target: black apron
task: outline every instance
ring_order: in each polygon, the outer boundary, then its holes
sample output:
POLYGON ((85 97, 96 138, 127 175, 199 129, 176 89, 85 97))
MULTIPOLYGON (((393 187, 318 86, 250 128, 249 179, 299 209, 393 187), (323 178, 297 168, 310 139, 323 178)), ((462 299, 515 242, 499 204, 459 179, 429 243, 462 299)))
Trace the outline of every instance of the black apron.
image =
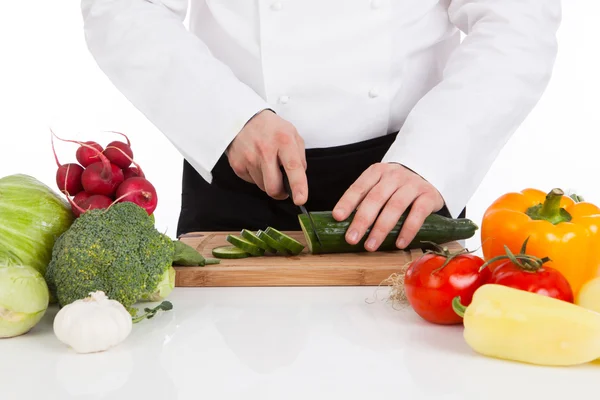
MULTIPOLYGON (((237 176, 231 168, 226 155, 222 155, 212 171, 213 179, 212 184, 207 183, 188 162, 184 160, 182 184, 181 211, 178 223, 177 236, 190 232, 258 230, 271 226, 281 230, 300 230, 298 219, 299 209, 293 204, 291 199, 281 200, 272 199, 256 185, 247 182, 237 176)), ((310 211, 331 211, 350 185, 371 165, 381 161, 395 139, 396 133, 357 143, 327 148, 306 149, 307 168, 306 172, 309 189, 308 200, 305 206, 310 211)), ((450 216, 445 206, 438 214, 450 216)), ((460 216, 465 217, 465 209, 460 216)))

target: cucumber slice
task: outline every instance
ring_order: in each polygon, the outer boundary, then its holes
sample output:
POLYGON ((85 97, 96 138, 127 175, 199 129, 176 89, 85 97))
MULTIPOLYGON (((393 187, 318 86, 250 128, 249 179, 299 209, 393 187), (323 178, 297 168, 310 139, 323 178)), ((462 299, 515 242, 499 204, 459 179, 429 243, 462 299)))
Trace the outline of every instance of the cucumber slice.
POLYGON ((231 245, 232 246, 220 246, 213 249, 212 253, 214 257, 225 259, 233 259, 246 258, 252 255, 248 253, 235 246, 231 245))
POLYGON ((272 227, 268 227, 265 231, 265 233, 279 242, 287 251, 293 255, 297 255, 306 247, 296 240, 272 227))
POLYGON ((264 236, 265 235, 263 231, 262 230, 258 230, 255 234, 265 245, 267 248, 266 252, 267 251, 274 254, 275 253, 279 252, 278 251, 277 249, 271 246, 265 241, 264 236), (263 236, 261 239, 261 235, 263 235, 263 236))
POLYGON ((282 253, 285 254, 290 254, 288 250, 283 246, 275 239, 267 234, 265 231, 259 230, 258 233, 258 237, 266 243, 270 247, 276 250, 276 252, 282 253))
POLYGON ((254 256, 260 256, 264 255, 265 250, 255 245, 243 238, 236 236, 232 235, 228 235, 226 238, 227 241, 245 252, 250 254, 254 256))
POLYGON ((243 229, 241 232, 241 236, 249 242, 266 251, 270 251, 271 250, 268 245, 255 234, 247 229, 243 229))

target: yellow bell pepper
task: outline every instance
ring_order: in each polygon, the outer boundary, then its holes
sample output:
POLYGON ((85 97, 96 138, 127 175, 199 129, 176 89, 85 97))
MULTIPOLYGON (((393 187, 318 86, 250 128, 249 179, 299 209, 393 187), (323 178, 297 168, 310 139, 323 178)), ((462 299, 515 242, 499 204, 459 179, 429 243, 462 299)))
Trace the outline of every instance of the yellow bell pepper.
MULTIPOLYGON (((550 260, 544 265, 559 271, 568 281, 575 296, 584 283, 600 274, 600 208, 594 204, 566 196, 561 189, 554 189, 547 194, 537 189, 526 189, 517 193, 507 193, 496 200, 486 211, 482 220, 481 233, 482 251, 486 261, 500 255, 505 255, 505 245, 515 254, 519 250, 523 242, 528 238, 528 254, 542 258, 547 256, 550 260)), ((499 262, 489 264, 492 271, 498 266, 499 262)))
POLYGON ((454 299, 453 305, 456 312, 463 317, 465 341, 474 351, 485 356, 532 364, 550 366, 567 366, 587 363, 600 358, 600 314, 574 304, 546 296, 501 285, 485 284, 475 291, 472 301, 468 307, 461 305, 458 297, 454 299))

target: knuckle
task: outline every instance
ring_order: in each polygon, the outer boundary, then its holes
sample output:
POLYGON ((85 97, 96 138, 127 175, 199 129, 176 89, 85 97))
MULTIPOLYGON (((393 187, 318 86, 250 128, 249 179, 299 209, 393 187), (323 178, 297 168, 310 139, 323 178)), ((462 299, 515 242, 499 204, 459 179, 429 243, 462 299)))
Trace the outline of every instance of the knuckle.
POLYGON ((286 146, 290 144, 293 139, 292 135, 287 131, 283 130, 280 130, 275 133, 274 137, 275 143, 276 143, 280 146, 286 146))
POLYGON ((407 207, 407 203, 404 199, 396 197, 392 197, 389 201, 388 203, 388 207, 393 210, 401 210, 406 208, 407 207))
POLYGON ((230 165, 233 171, 238 175, 242 174, 245 172, 245 168, 244 168, 242 163, 241 163, 236 160, 231 160, 230 163, 230 165))
POLYGON ((362 197, 363 196, 366 194, 367 190, 367 188, 361 184, 356 182, 354 182, 350 187, 350 191, 354 192, 362 197))
POLYGON ((256 162, 256 153, 251 149, 247 147, 242 151, 242 157, 245 161, 247 164, 254 165, 256 162))
POLYGON ((266 141, 260 141, 256 143, 256 152, 263 158, 265 158, 273 152, 273 150, 271 144, 266 141))
POLYGON ((285 165, 285 167, 287 170, 291 170, 293 171, 302 168, 302 163, 300 160, 296 159, 292 159, 288 161, 287 161, 285 165))
POLYGON ((383 193, 382 190, 372 190, 367 197, 366 202, 373 204, 380 205, 384 203, 388 200, 383 193))
POLYGON ((383 163, 374 163, 368 168, 372 171, 377 173, 381 173, 383 170, 383 163))

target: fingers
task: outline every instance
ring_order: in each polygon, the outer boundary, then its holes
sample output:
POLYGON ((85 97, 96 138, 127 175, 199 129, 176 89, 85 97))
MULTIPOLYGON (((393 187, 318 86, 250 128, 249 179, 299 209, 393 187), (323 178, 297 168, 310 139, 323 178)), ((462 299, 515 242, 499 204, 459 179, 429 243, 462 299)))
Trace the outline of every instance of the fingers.
MULTIPOLYGON (((363 238, 366 232, 374 223, 381 211, 392 196, 398 190, 398 183, 389 179, 382 179, 365 197, 358 209, 346 233, 346 241, 351 244, 356 244, 363 238)), ((403 192, 410 192, 412 187, 408 186, 403 192)))
POLYGON ((283 178, 279 168, 277 159, 275 153, 272 156, 265 160, 261 167, 261 171, 264 184, 265 192, 271 197, 278 200, 282 200, 288 197, 283 186, 283 178))
POLYGON ((429 192, 420 196, 416 199, 412 205, 411 210, 404 223, 396 243, 397 248, 403 249, 413 240, 422 226, 424 221, 430 214, 434 212, 436 208, 437 200, 435 196, 429 192))
MULTIPOLYGON (((379 184, 382 174, 381 169, 377 166, 372 166, 365 171, 349 188, 340 199, 334 208, 332 215, 336 220, 341 221, 347 219, 351 213, 355 211, 359 205, 375 185, 379 184)), ((354 234, 352 234, 352 239, 354 239, 354 234)))
POLYGON ((368 251, 376 251, 385 239, 391 230, 395 227, 402 215, 410 205, 419 195, 417 187, 413 185, 406 185, 401 187, 392 195, 377 219, 376 223, 373 226, 365 243, 365 249, 368 251))
POLYGON ((276 138, 279 144, 279 158, 284 169, 285 169, 293 196, 293 200, 296 205, 301 205, 306 202, 308 195, 308 186, 306 172, 304 165, 307 161, 303 161, 303 156, 304 152, 298 146, 297 142, 292 138, 281 135, 276 138))
POLYGON ((248 171, 248 173, 253 181, 250 183, 255 183, 261 190, 266 192, 266 190, 264 182, 263 172, 261 168, 253 168, 248 171))

